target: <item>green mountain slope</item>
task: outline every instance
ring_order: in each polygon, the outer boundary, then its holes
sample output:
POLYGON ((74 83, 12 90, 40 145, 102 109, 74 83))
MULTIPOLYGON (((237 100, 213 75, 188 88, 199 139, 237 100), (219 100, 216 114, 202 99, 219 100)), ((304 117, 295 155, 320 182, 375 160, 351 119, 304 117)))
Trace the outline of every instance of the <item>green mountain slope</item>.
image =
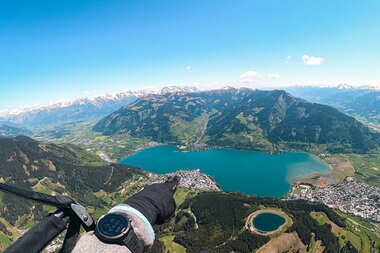
POLYGON ((329 105, 334 107, 349 115, 353 116, 359 119, 359 120, 367 122, 375 128, 380 129, 380 91, 378 90, 367 88, 341 87, 321 87, 313 86, 307 87, 291 87, 285 88, 288 92, 296 96, 310 101, 329 105))
POLYGON ((31 134, 31 132, 27 130, 23 129, 13 126, 8 125, 1 123, 0 124, 0 138, 9 137, 15 137, 19 135, 27 135, 31 134))
POLYGON ((255 252, 265 244, 273 243, 272 237, 280 240, 280 251, 259 251, 263 252, 306 252, 305 248, 310 252, 321 252, 318 248, 330 253, 337 252, 378 252, 380 245, 380 238, 374 233, 376 226, 366 222, 367 229, 351 218, 340 214, 324 205, 301 201, 285 201, 268 198, 261 198, 234 193, 202 193, 192 198, 188 198, 179 208, 176 218, 161 228, 159 234, 161 243, 157 242, 155 248, 152 252, 167 252, 168 247, 176 246, 176 248, 184 247, 188 253, 197 253, 204 249, 220 253, 237 252, 246 253, 255 252), (245 228, 247 216, 260 209, 270 209, 284 212, 291 219, 291 223, 284 232, 271 236, 265 236, 252 233, 245 228), (287 236, 294 232, 300 241, 294 240, 290 243, 287 236))
MULTIPOLYGON (((24 136, 20 136, 14 139, 8 138, 0 139, 0 182, 14 185, 22 188, 50 194, 62 194, 71 196, 87 207, 96 216, 96 212, 101 212, 112 205, 120 202, 136 190, 121 191, 121 186, 127 187, 130 180, 145 176, 145 172, 135 167, 113 164, 109 165, 98 157, 87 152, 76 146, 68 144, 57 145, 53 144, 43 144, 24 136)), ((10 240, 17 238, 22 230, 27 229, 35 222, 51 211, 51 207, 45 206, 7 194, 0 193, 0 236, 5 236, 10 240)))
POLYGON ((271 91, 264 91, 248 89, 231 89, 181 94, 169 94, 152 96, 140 99, 102 119, 94 126, 93 130, 108 135, 112 135, 116 133, 125 133, 138 137, 148 137, 156 141, 167 143, 183 144, 189 146, 200 146, 204 144, 215 146, 271 151, 279 147, 295 145, 328 144, 331 152, 365 152, 379 146, 380 140, 380 134, 370 129, 352 117, 348 116, 329 106, 311 103, 294 97, 284 91, 279 90, 271 91))

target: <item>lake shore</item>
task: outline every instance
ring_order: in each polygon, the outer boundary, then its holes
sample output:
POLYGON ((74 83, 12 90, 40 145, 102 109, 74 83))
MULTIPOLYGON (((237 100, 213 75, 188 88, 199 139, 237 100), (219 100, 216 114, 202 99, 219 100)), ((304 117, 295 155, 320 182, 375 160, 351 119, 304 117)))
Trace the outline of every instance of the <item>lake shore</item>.
POLYGON ((291 218, 281 210, 279 209, 268 208, 264 208, 256 211, 252 213, 247 217, 246 222, 245 228, 249 230, 250 232, 261 235, 268 236, 277 234, 277 235, 283 232, 289 227, 291 226, 293 222, 291 218), (271 213, 280 216, 285 219, 285 222, 280 227, 275 230, 271 231, 263 231, 258 229, 254 227, 253 222, 253 220, 259 215, 264 213, 271 213))
POLYGON ((324 156, 318 155, 320 156, 315 156, 319 159, 330 165, 332 169, 331 173, 326 174, 314 173, 310 174, 308 177, 302 178, 298 180, 293 184, 297 185, 305 183, 310 184, 322 188, 326 187, 330 185, 343 183, 346 178, 354 176, 355 170, 352 164, 349 160, 334 156, 328 156, 322 155, 324 156))

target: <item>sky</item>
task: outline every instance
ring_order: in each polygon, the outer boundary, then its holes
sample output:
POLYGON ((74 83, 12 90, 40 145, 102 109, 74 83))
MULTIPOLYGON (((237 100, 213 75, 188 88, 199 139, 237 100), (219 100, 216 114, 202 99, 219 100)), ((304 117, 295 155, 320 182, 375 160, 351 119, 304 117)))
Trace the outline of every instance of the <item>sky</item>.
POLYGON ((243 86, 255 88, 288 86, 293 85, 333 85, 342 84, 380 86, 379 60, 380 56, 380 1, 376 0, 333 0, 167 0, 163 1, 149 0, 101 0, 0 0, 0 112, 18 107, 49 103, 54 101, 119 92, 153 86, 158 87, 183 84, 206 88, 224 86, 243 86))

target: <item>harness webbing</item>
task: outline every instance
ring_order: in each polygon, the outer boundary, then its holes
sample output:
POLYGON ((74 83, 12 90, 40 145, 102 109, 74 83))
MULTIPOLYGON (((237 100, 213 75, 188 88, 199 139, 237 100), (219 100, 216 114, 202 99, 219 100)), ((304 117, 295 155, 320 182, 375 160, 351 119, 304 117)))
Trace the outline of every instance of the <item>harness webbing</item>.
POLYGON ((41 252, 46 246, 66 229, 67 231, 62 247, 59 253, 70 253, 74 248, 80 232, 81 225, 83 225, 86 231, 94 229, 94 223, 92 219, 85 210, 83 206, 79 205, 76 201, 68 197, 62 196, 54 196, 46 194, 23 189, 10 185, 0 183, 0 191, 12 194, 16 196, 39 202, 57 207, 58 209, 55 214, 60 213, 60 215, 50 214, 37 224, 26 232, 4 251, 4 253, 22 253, 26 252, 35 253, 41 252), (85 223, 82 217, 87 216, 85 223))
POLYGON ((76 203, 74 200, 68 197, 62 196, 56 196, 48 195, 43 193, 22 189, 19 188, 14 186, 1 183, 0 184, 0 190, 11 194, 31 200, 37 201, 40 202, 44 204, 52 205, 56 207, 69 207, 72 203, 76 203))

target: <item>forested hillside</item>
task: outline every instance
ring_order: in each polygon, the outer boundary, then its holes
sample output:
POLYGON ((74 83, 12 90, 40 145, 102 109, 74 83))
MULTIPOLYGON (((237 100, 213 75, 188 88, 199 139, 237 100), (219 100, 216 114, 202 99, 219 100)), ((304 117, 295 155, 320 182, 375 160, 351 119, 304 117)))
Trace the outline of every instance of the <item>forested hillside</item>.
POLYGON ((311 144, 326 144, 331 152, 366 152, 379 146, 380 140, 380 134, 372 130, 353 118, 329 106, 312 103, 297 98, 282 90, 266 91, 247 89, 231 89, 181 94, 173 94, 157 95, 140 99, 100 120, 92 129, 107 135, 118 133, 127 133, 133 136, 142 137, 148 137, 158 142, 183 144, 189 146, 200 146, 205 145, 268 151, 272 151, 279 147, 296 146, 307 146, 311 144))
MULTIPOLYGON (((111 205, 121 202, 129 194, 136 190, 120 192, 122 183, 126 186, 128 181, 134 177, 138 178, 145 175, 143 171, 135 167, 113 164, 109 165, 98 157, 87 152, 76 146, 68 144, 57 145, 53 144, 43 144, 24 136, 20 136, 14 139, 8 138, 0 139, 0 182, 16 186, 22 188, 50 194, 67 194, 86 206, 93 213, 94 211, 101 212, 107 210, 111 205)), ((18 237, 23 230, 31 227, 35 221, 40 219, 54 209, 48 206, 44 206, 34 202, 0 192, 0 239, 10 242, 18 237)))
MULTIPOLYGON (((233 193, 203 193, 187 200, 181 205, 175 220, 159 228, 159 235, 163 238, 171 238, 174 243, 184 246, 187 253, 196 253, 206 249, 212 252, 225 253, 234 252, 249 253, 254 252, 272 239, 271 237, 253 234, 244 228, 246 219, 250 213, 263 208, 273 208, 284 211, 292 220, 292 225, 286 230, 284 234, 296 232, 297 236, 307 248, 309 252, 326 252, 330 253, 339 252, 377 252, 380 248, 380 240, 373 234, 360 230, 357 223, 355 223, 322 204, 317 204, 304 201, 283 201, 276 199, 256 197, 233 193), (166 235, 175 235, 173 238, 166 235)), ((157 242, 153 252, 164 252, 164 245, 168 244, 167 240, 163 240, 164 243, 157 242)), ((293 247, 292 252, 304 252, 300 246, 299 250, 293 247)), ((289 252, 284 248, 286 243, 284 241, 280 252, 289 252)))
POLYGON ((342 111, 343 112, 369 123, 378 129, 380 129, 380 90, 365 88, 343 87, 345 88, 337 87, 323 87, 313 86, 307 87, 289 87, 285 90, 296 96, 312 102, 320 103, 332 106, 342 111))

